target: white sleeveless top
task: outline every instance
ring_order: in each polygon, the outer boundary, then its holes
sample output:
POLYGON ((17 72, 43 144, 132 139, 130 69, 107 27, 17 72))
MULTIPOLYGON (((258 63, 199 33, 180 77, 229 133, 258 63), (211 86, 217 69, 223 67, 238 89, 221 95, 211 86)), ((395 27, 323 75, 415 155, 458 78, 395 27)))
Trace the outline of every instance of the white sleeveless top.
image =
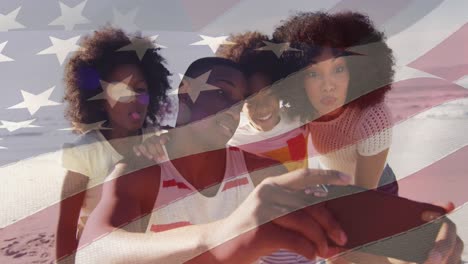
MULTIPOLYGON (((155 209, 150 216, 147 232, 160 232, 188 225, 194 225, 208 223, 225 218, 231 214, 245 199, 253 190, 254 186, 246 168, 243 152, 236 148, 229 148, 226 157, 226 169, 223 181, 221 182, 216 194, 211 197, 204 196, 195 188, 181 175, 170 161, 165 162, 161 164, 161 179, 158 196, 156 199, 155 209)), ((218 188, 218 184, 210 188, 218 188)))
MULTIPOLYGON (((158 196, 156 199, 155 209, 151 214, 146 232, 161 232, 185 226, 209 223, 218 220, 228 217, 245 199, 253 190, 254 186, 247 169, 242 151, 234 147, 230 147, 227 152, 226 161, 226 170, 223 181, 221 182, 216 194, 211 197, 205 196, 199 192, 181 175, 169 160, 161 164, 161 178, 158 196)), ((258 263, 314 263, 297 254, 283 250, 281 250, 271 255, 263 257, 258 260, 258 263)), ((217 189, 218 185, 212 187, 217 189)))

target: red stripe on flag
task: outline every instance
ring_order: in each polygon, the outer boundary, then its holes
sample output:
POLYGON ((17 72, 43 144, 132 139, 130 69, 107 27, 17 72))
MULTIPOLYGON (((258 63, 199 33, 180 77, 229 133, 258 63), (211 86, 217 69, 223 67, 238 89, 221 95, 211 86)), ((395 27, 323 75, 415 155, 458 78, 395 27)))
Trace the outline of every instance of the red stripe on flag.
POLYGON ((228 189, 248 184, 248 180, 247 177, 243 177, 245 178, 237 179, 233 180, 226 183, 222 191, 228 190, 228 189))
POLYGON ((191 225, 192 225, 190 222, 186 221, 182 221, 180 222, 176 222, 168 224, 159 224, 157 225, 153 224, 150 229, 153 232, 161 232, 169 230, 186 226, 191 225))
POLYGON ((185 183, 181 182, 177 182, 177 181, 173 179, 171 180, 167 180, 163 181, 163 188, 174 187, 178 187, 180 189, 190 189, 185 183))
POLYGON ((433 48, 425 54, 409 64, 408 66, 431 74, 445 79, 449 81, 454 81, 459 79, 468 74, 468 23, 467 23, 454 33, 447 38, 437 46, 433 48))
POLYGON ((466 190, 468 183, 468 179, 467 175, 468 169, 468 165, 466 161, 468 160, 468 145, 441 159, 413 174, 398 181, 400 189, 399 195, 414 200, 430 203, 437 202, 453 202, 457 207, 462 205, 468 201, 468 194, 466 190))

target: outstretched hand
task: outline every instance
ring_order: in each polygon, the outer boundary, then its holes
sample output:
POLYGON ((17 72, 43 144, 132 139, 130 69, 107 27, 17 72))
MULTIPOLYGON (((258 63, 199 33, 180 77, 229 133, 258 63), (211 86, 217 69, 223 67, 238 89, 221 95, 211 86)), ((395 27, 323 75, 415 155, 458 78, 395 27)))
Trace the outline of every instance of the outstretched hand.
MULTIPOLYGON (((268 255, 280 249, 286 249, 302 255, 312 260, 318 255, 324 257, 338 253, 341 249, 328 247, 328 237, 339 245, 344 245, 348 239, 339 224, 325 207, 320 204, 314 205, 320 200, 310 197, 315 194, 306 191, 308 187, 322 184, 347 185, 352 181, 350 177, 336 171, 331 171, 307 169, 301 169, 275 177, 271 177, 263 180, 238 208, 235 212, 225 219, 223 225, 231 236, 235 237, 236 243, 242 245, 243 257, 252 262, 261 256, 268 255)), ((234 254, 237 250, 225 249, 220 253, 221 247, 216 252, 224 256, 228 250, 234 254)))
MULTIPOLYGON (((456 264, 461 263, 461 255, 462 255, 464 246, 462 241, 458 235, 457 236, 456 227, 454 223, 444 216, 445 219, 441 219, 437 221, 444 221, 441 227, 437 236, 433 249, 430 251, 428 259, 423 264, 456 264)), ((423 219, 428 221, 437 217, 438 217, 436 213, 435 215, 431 212, 425 212, 423 218, 423 219)), ((453 211, 455 207, 453 203, 449 203, 445 205, 438 205, 445 208, 448 212, 453 211)))

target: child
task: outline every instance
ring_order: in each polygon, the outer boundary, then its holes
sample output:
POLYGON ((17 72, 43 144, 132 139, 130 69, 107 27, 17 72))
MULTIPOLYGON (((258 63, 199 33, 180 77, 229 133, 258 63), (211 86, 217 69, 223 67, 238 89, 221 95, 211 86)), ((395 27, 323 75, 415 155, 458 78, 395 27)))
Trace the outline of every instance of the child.
POLYGON ((62 203, 57 236, 57 259, 69 254, 76 249, 77 241, 89 215, 100 199, 100 191, 80 192, 102 183, 114 165, 131 154, 133 146, 141 142, 151 132, 163 105, 169 85, 168 80, 169 73, 163 64, 164 60, 158 53, 154 45, 148 40, 148 49, 141 61, 134 50, 122 51, 118 50, 131 44, 132 39, 120 29, 104 28, 85 38, 81 44, 82 49, 71 58, 66 67, 65 78, 66 88, 64 100, 69 103, 65 115, 81 135, 74 144, 69 144, 63 149, 62 166, 67 169, 62 192, 62 198, 79 193, 72 205, 62 203), (96 124, 102 124, 94 129, 87 129, 96 124))
POLYGON ((238 62, 245 71, 247 76, 249 98, 245 100, 243 111, 248 120, 246 124, 239 126, 228 145, 239 147, 243 150, 260 156, 267 157, 280 162, 290 171, 300 168, 307 167, 307 147, 305 131, 300 126, 299 120, 289 118, 280 106, 280 101, 274 87, 274 82, 278 81, 281 74, 280 61, 273 52, 259 49, 265 46, 265 41, 270 41, 268 37, 258 32, 247 32, 245 33, 231 36, 230 41, 236 43, 235 45, 225 45, 219 50, 217 55, 238 62))

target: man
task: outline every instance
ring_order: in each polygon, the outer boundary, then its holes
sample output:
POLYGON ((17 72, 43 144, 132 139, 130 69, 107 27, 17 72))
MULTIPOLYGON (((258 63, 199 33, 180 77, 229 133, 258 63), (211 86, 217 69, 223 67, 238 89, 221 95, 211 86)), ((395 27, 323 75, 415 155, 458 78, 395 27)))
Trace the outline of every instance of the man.
POLYGON ((120 177, 104 184, 102 200, 89 220, 80 242, 80 250, 77 257, 79 263, 115 262, 120 263, 134 262, 139 263, 178 263, 190 260, 202 262, 251 262, 280 248, 292 250, 312 259, 318 254, 325 257, 328 252, 327 236, 341 246, 346 242, 346 237, 338 224, 324 208, 316 207, 295 211, 308 205, 302 187, 323 184, 347 185, 350 177, 333 172, 302 170, 262 181, 266 177, 285 173, 284 167, 271 161, 225 147, 238 125, 240 110, 246 89, 246 80, 239 66, 230 60, 218 58, 205 58, 196 61, 189 67, 179 90, 180 104, 176 129, 171 130, 171 140, 166 147, 169 158, 183 157, 122 176, 132 168, 124 162, 118 164, 110 177, 120 177))
POLYGON ((77 258, 77 263, 180 263, 190 261, 196 263, 250 263, 279 249, 288 249, 313 260, 317 255, 324 257, 336 254, 338 249, 328 247, 327 238, 342 246, 348 240, 339 225, 325 208, 320 206, 306 207, 315 202, 304 188, 321 184, 347 185, 351 181, 349 177, 333 171, 299 170, 284 175, 285 169, 273 162, 232 149, 226 149, 225 145, 238 126, 241 101, 244 97, 246 82, 241 70, 236 64, 228 60, 217 58, 205 58, 196 61, 190 66, 180 87, 180 104, 176 129, 170 131, 172 140, 166 145, 168 157, 173 160, 131 173, 133 162, 125 161, 118 163, 110 176, 116 178, 104 184, 102 198, 98 206, 89 219, 80 241, 80 248, 77 258))

